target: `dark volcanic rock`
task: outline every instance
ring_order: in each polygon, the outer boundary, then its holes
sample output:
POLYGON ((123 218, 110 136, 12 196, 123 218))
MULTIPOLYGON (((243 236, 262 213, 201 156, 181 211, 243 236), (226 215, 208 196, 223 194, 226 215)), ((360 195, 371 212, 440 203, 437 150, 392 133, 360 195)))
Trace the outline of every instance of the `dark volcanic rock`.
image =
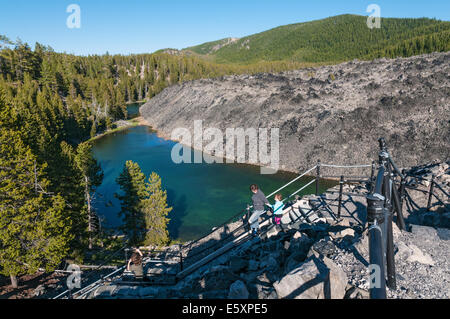
POLYGON ((193 132, 194 120, 203 120, 203 128, 214 127, 225 132, 226 128, 280 128, 280 161, 286 170, 302 170, 315 164, 319 158, 324 162, 348 164, 370 163, 377 155, 378 149, 377 138, 384 136, 398 165, 402 167, 411 166, 438 159, 442 161, 447 160, 450 154, 450 124, 448 117, 450 106, 450 52, 390 60, 383 59, 370 62, 357 61, 331 66, 286 72, 277 75, 269 74, 230 76, 212 80, 199 80, 169 87, 152 99, 141 108, 141 115, 163 135, 170 137, 174 128, 187 128, 193 132), (330 74, 334 75, 334 81, 329 80, 330 74))

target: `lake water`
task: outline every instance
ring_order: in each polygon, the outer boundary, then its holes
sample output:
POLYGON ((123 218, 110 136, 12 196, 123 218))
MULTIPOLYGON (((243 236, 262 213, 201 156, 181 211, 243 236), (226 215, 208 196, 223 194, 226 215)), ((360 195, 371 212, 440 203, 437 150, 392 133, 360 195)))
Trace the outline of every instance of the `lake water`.
POLYGON ((139 110, 143 103, 132 103, 127 106, 128 118, 129 119, 133 119, 137 117, 139 117, 140 113, 139 110))
MULTIPOLYGON (((175 143, 158 137, 149 127, 139 126, 109 135, 95 141, 93 151, 95 157, 101 165, 105 174, 103 183, 99 189, 94 206, 101 216, 105 218, 105 227, 116 227, 122 223, 118 215, 120 208, 120 202, 113 196, 119 189, 116 180, 128 159, 138 163, 147 177, 154 171, 161 176, 163 187, 167 191, 169 204, 173 209, 169 216, 170 220, 169 231, 171 238, 185 241, 198 238, 207 233, 214 227, 222 224, 245 208, 251 197, 249 186, 255 182, 267 195, 293 179, 298 175, 292 173, 280 172, 274 175, 260 175, 260 167, 236 164, 174 164, 171 158, 171 151, 175 143)), ((294 183, 289 187, 281 192, 283 196, 287 196, 305 185, 313 177, 306 177, 294 183)), ((310 194, 315 192, 314 184, 301 194, 310 194)), ((324 181, 321 190, 325 189, 331 186, 333 182, 324 181)))

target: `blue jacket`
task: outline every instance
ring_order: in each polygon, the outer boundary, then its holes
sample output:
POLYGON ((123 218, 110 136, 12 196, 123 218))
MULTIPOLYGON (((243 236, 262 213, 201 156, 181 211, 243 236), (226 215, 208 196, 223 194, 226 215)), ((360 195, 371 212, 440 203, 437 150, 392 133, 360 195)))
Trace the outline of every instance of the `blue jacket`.
POLYGON ((283 210, 285 206, 282 201, 276 201, 274 205, 273 206, 274 214, 277 215, 281 215, 283 214, 283 210))

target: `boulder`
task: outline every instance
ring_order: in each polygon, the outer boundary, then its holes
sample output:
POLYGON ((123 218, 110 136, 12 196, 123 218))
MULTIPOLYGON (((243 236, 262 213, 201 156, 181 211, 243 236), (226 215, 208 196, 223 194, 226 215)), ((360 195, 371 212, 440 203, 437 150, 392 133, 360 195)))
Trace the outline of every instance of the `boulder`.
POLYGON ((255 285, 253 286, 255 291, 256 291, 256 298, 259 299, 277 299, 277 297, 273 298, 276 294, 275 290, 272 284, 272 282, 268 275, 265 273, 257 277, 255 285))
POLYGON ((105 298, 110 298, 116 293, 114 293, 117 288, 117 286, 113 285, 103 285, 96 289, 92 295, 92 298, 100 298, 98 299, 105 298))
POLYGON ((307 255, 305 252, 301 251, 298 251, 293 253, 286 259, 284 269, 284 274, 286 274, 290 272, 294 269, 300 264, 305 261, 306 257, 307 259, 307 255))
POLYGON ((227 295, 228 291, 226 290, 213 290, 209 291, 206 291, 201 293, 196 296, 195 295, 188 299, 196 299, 194 298, 203 299, 225 299, 227 295))
POLYGON ((431 256, 422 252, 418 247, 412 244, 411 245, 407 245, 403 242, 399 242, 397 245, 398 249, 397 254, 400 258, 409 262, 417 262, 422 264, 429 265, 433 266, 435 264, 431 256))
POLYGON ((268 258, 261 262, 261 268, 268 271, 274 271, 278 269, 279 267, 279 262, 271 255, 269 255, 268 258))
POLYGON ((417 262, 422 264, 434 266, 435 264, 431 256, 427 254, 422 252, 418 247, 414 245, 410 245, 409 247, 412 251, 412 253, 407 259, 407 261, 412 262, 417 262))
POLYGON ((134 298, 139 297, 139 287, 123 286, 121 286, 114 290, 114 295, 119 297, 120 298, 124 299, 127 298, 134 298))
POLYGON ((332 239, 328 237, 322 239, 314 244, 311 249, 323 256, 328 257, 335 255, 337 253, 337 249, 336 247, 331 240, 332 239))
POLYGON ((159 289, 155 287, 140 287, 139 292, 139 296, 144 297, 160 297, 159 294, 159 289))
POLYGON ((39 285, 38 287, 34 289, 34 293, 33 293, 35 297, 37 297, 41 296, 45 294, 46 290, 44 285, 39 285))
POLYGON ((354 237, 355 235, 355 230, 351 228, 346 228, 340 231, 334 232, 330 232, 330 236, 334 238, 335 239, 346 238, 344 237, 349 236, 354 237))
POLYGON ((345 299, 370 299, 370 295, 368 291, 356 287, 352 287, 346 292, 345 299))
POLYGON ((398 227, 396 223, 392 223, 393 237, 395 243, 401 236, 402 234, 402 232, 399 227, 398 227))
POLYGON ((231 272, 227 270, 221 270, 223 271, 210 272, 206 273, 200 280, 194 282, 189 288, 193 293, 201 293, 205 291, 216 290, 228 290, 231 284, 237 280, 241 279, 240 277, 235 275, 231 272))
POLYGON ((229 266, 231 271, 237 273, 244 271, 248 266, 248 261, 242 258, 243 257, 234 256, 230 258, 229 266))
POLYGON ((329 282, 329 271, 325 264, 319 259, 315 257, 312 257, 294 269, 273 285, 280 299, 324 299, 326 293, 328 298, 330 297, 329 291, 324 283, 329 282))
POLYGON ((368 260, 369 256, 369 243, 368 236, 362 236, 358 242, 354 244, 353 249, 357 252, 354 252, 358 254, 367 260, 368 260))
POLYGON ((439 213, 435 212, 428 212, 422 215, 422 223, 427 226, 436 227, 434 226, 439 226, 441 217, 439 213))
POLYGON ((228 299, 248 299, 249 295, 249 293, 246 286, 245 285, 242 281, 239 280, 235 282, 230 286, 229 294, 228 295, 228 299))
POLYGON ((267 287, 259 284, 256 284, 255 286, 257 294, 257 299, 278 299, 278 296, 275 289, 271 286, 267 287))
POLYGON ((267 238, 271 238, 277 236, 279 232, 278 228, 276 227, 272 227, 267 231, 266 236, 267 238))
POLYGON ((345 295, 348 282, 348 279, 346 273, 331 260, 325 256, 323 260, 330 272, 329 280, 331 299, 343 299, 345 295))
POLYGON ((345 295, 348 280, 344 271, 328 258, 320 259, 315 256, 312 256, 290 272, 280 280, 273 284, 279 298, 296 299, 343 299, 345 295))
POLYGON ((412 233, 418 237, 423 238, 423 240, 428 240, 426 239, 433 240, 437 237, 437 230, 434 228, 426 226, 414 225, 412 225, 411 228, 411 233, 412 233))
POLYGON ((446 228, 450 228, 450 212, 446 212, 441 215, 440 226, 441 227, 446 228))
POLYGON ((240 274, 240 278, 245 282, 247 283, 254 282, 256 279, 260 274, 260 272, 254 271, 255 272, 250 272, 242 273, 240 274))
POLYGON ((259 269, 259 267, 260 263, 258 261, 254 260, 250 260, 248 264, 248 270, 251 271, 255 271, 259 269))
POLYGON ((289 251, 293 252, 298 250, 307 251, 309 248, 312 242, 308 235, 305 234, 298 231, 292 236, 289 247, 289 251))

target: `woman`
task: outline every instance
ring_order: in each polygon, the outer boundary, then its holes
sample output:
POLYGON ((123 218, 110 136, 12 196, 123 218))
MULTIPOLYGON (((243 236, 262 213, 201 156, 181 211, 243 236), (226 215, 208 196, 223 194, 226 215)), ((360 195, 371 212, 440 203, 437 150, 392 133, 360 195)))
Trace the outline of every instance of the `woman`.
POLYGON ((142 259, 143 255, 141 251, 139 249, 135 249, 129 261, 127 266, 127 270, 133 272, 134 275, 137 280, 142 280, 144 279, 143 268, 142 259))
POLYGON ((272 207, 262 191, 259 189, 258 185, 254 184, 250 186, 250 191, 254 194, 252 195, 253 209, 253 214, 250 216, 249 221, 253 236, 258 236, 259 228, 259 217, 265 213, 265 205, 272 209, 272 207))

